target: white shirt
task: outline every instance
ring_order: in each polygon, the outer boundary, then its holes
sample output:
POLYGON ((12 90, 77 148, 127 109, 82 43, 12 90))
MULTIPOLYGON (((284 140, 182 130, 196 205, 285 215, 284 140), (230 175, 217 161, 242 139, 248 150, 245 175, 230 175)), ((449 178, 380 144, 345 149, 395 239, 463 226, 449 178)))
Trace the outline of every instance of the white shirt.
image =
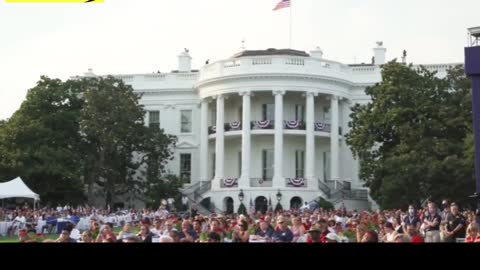
POLYGON ((22 223, 26 223, 26 218, 23 216, 19 217, 21 216, 17 216, 14 221, 15 222, 22 223))

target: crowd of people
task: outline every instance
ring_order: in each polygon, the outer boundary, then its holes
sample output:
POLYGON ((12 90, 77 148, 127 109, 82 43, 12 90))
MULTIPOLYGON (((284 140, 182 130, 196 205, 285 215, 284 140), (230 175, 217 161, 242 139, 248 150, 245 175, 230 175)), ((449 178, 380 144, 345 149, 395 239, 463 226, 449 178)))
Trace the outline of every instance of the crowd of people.
POLYGON ((403 210, 365 211, 329 210, 319 209, 311 210, 306 208, 264 213, 253 213, 249 215, 219 214, 201 215, 191 210, 184 213, 171 213, 163 206, 156 210, 136 210, 112 211, 108 209, 101 210, 89 207, 44 209, 36 210, 19 208, 12 210, 0 209, 0 219, 10 223, 8 235, 18 235, 20 242, 118 243, 217 243, 221 242, 236 243, 259 243, 263 242, 290 243, 330 243, 351 242, 374 243, 424 243, 457 242, 480 243, 479 213, 467 210, 461 212, 457 204, 444 201, 440 207, 430 201, 426 207, 418 209, 412 205, 403 210), (56 232, 52 221, 60 217, 71 220, 62 230, 56 239, 47 239, 39 237, 56 232), (86 226, 79 228, 78 219, 88 220, 86 226), (33 226, 43 220, 48 222, 40 228, 33 226), (21 224, 32 224, 25 227, 21 224))

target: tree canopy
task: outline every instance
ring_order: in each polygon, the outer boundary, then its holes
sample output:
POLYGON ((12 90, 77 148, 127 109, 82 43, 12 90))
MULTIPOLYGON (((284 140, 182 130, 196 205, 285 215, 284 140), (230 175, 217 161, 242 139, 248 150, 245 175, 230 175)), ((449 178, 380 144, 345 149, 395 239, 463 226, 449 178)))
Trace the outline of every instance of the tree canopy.
POLYGON ((158 181, 161 177, 165 164, 171 159, 176 139, 157 127, 146 127, 144 121, 145 110, 139 103, 141 97, 133 91, 132 87, 113 77, 103 77, 77 78, 62 82, 61 80, 42 77, 35 87, 29 90, 27 97, 20 108, 8 121, 0 123, 0 177, 8 179, 20 176, 46 201, 54 203, 77 203, 85 201, 87 193, 92 196, 95 189, 105 198, 107 203, 112 203, 116 196, 127 194, 131 198, 144 198, 149 186, 148 181, 158 181), (151 176, 145 178, 148 170, 151 176))
POLYGON ((439 200, 447 198, 463 204, 468 202, 467 196, 474 193, 474 178, 471 100, 471 88, 469 80, 465 77, 462 66, 450 69, 446 78, 440 79, 423 67, 418 69, 394 61, 385 65, 382 72, 382 82, 365 90, 371 98, 371 102, 362 105, 358 104, 352 108, 350 127, 351 131, 346 135, 347 143, 360 161, 360 177, 370 189, 372 197, 384 208, 406 207, 410 203, 418 204, 426 199, 439 200))

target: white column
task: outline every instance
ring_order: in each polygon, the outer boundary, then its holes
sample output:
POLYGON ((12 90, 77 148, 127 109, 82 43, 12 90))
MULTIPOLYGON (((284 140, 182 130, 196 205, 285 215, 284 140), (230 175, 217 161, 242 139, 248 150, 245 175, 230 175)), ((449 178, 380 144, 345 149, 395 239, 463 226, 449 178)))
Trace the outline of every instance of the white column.
POLYGON ((274 171, 273 188, 285 188, 285 182, 283 174, 283 130, 284 132, 283 123, 284 125, 283 118, 283 97, 286 91, 274 91, 273 93, 275 97, 275 125, 274 148, 274 171))
POLYGON ((242 113, 242 157, 241 165, 242 163, 241 174, 241 178, 239 182, 239 188, 246 188, 250 186, 250 171, 251 149, 251 92, 244 92, 240 94, 243 100, 242 113))
POLYGON ((216 129, 216 155, 215 162, 216 160, 215 171, 215 178, 216 182, 214 188, 220 188, 220 180, 224 178, 224 155, 225 151, 224 146, 224 97, 221 95, 217 96, 216 129))
POLYGON ((314 188, 316 183, 315 178, 315 133, 314 135, 315 129, 314 127, 315 123, 314 114, 315 108, 315 104, 314 100, 315 94, 313 93, 307 93, 306 96, 306 152, 305 177, 309 182, 308 187, 314 188))
POLYGON ((331 99, 331 176, 332 180, 339 180, 340 176, 339 165, 339 105, 337 96, 332 96, 331 99))
POLYGON ((208 116, 209 102, 206 98, 201 101, 201 114, 200 137, 200 181, 208 181, 208 147, 209 143, 208 136, 208 116))

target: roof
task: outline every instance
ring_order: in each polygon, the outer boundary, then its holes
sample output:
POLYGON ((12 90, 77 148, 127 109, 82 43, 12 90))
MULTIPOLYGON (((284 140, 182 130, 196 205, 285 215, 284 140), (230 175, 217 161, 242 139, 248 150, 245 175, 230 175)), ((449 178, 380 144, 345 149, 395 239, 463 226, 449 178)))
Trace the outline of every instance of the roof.
POLYGON ((233 57, 236 58, 255 56, 264 56, 283 55, 297 56, 304 57, 310 57, 310 55, 303 51, 301 51, 290 49, 278 49, 270 48, 266 50, 249 50, 243 51, 234 55, 233 57))
POLYGON ((23 181, 20 177, 18 177, 13 180, 4 183, 0 183, 0 199, 11 198, 30 198, 35 200, 39 200, 40 199, 39 195, 33 192, 23 181))

